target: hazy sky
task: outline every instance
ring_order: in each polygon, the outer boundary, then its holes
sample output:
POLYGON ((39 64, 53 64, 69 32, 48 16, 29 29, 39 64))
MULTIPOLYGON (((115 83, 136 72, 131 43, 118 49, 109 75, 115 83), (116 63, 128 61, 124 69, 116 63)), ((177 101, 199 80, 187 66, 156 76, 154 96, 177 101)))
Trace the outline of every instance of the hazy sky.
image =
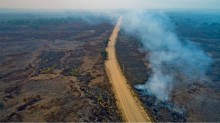
POLYGON ((128 8, 201 8, 216 9, 220 9, 220 0, 0 0, 0 8, 16 8, 37 9, 109 9, 128 8))

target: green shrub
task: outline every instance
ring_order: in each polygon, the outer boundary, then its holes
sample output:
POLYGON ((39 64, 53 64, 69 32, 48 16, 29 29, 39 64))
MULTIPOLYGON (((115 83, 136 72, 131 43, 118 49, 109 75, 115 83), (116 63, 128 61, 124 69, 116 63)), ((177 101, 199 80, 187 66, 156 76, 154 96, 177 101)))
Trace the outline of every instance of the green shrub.
POLYGON ((104 42, 105 47, 107 47, 109 42, 109 39, 105 39, 104 42))
POLYGON ((52 73, 52 72, 55 68, 57 66, 54 65, 49 67, 48 67, 41 70, 42 75, 43 74, 47 74, 52 73))
POLYGON ((104 60, 107 60, 108 58, 108 52, 106 51, 102 51, 101 54, 104 60))
POLYGON ((70 74, 71 76, 75 76, 75 77, 79 75, 80 71, 78 67, 77 69, 72 69, 70 70, 70 74))

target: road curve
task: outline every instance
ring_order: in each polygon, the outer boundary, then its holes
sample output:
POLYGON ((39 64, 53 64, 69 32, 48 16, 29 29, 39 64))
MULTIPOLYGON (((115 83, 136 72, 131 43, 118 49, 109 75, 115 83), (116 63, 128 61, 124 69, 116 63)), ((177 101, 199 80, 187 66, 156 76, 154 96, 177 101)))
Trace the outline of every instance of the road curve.
POLYGON ((117 23, 114 28, 109 40, 108 46, 106 49, 106 50, 108 53, 108 60, 106 60, 105 64, 105 68, 109 79, 112 85, 113 90, 115 94, 115 97, 117 101, 117 104, 126 122, 150 122, 150 119, 148 115, 144 110, 140 103, 140 101, 138 101, 132 93, 131 89, 128 85, 124 76, 120 68, 116 55, 115 46, 117 40, 119 29, 120 31, 120 26, 122 21, 122 17, 120 16, 117 23))

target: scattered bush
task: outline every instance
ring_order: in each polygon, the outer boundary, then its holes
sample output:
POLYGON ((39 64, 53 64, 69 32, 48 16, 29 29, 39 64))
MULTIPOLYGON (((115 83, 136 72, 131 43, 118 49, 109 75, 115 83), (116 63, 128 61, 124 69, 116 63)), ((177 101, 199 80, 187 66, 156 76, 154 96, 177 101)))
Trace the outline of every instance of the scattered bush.
POLYGON ((107 47, 109 42, 109 39, 105 39, 104 42, 105 47, 107 47))
POLYGON ((79 68, 75 69, 71 69, 70 71, 70 75, 73 76, 77 77, 78 76, 80 72, 79 68))
POLYGON ((106 51, 102 51, 101 54, 104 60, 107 60, 108 58, 108 52, 106 51))
POLYGON ((0 109, 3 109, 4 107, 4 105, 1 101, 0 103, 0 109))
POLYGON ((56 66, 54 64, 53 66, 42 69, 41 72, 43 74, 47 74, 52 73, 53 69, 54 70, 56 66))

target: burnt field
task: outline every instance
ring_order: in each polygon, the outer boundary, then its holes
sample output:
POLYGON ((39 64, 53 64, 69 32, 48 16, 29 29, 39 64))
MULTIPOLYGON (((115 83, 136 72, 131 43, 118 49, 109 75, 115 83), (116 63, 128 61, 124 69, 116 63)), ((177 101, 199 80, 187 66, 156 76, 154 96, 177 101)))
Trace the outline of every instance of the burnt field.
MULTIPOLYGON (((155 96, 150 94, 146 91, 142 90, 138 90, 134 87, 138 84, 143 84, 147 82, 152 73, 151 65, 149 61, 150 52, 146 52, 143 48, 143 44, 140 42, 138 37, 132 36, 122 30, 119 35, 119 38, 116 46, 118 58, 121 67, 129 83, 133 88, 137 95, 140 99, 144 106, 149 112, 152 117, 155 121, 220 121, 219 117, 220 115, 220 96, 219 87, 220 89, 219 80, 220 76, 219 74, 220 42, 220 18, 219 14, 215 13, 207 13, 187 12, 168 12, 167 14, 174 25, 174 27, 178 36, 181 40, 189 40, 194 44, 202 49, 207 55, 213 59, 213 62, 211 67, 207 73, 208 80, 204 81, 199 80, 197 81, 195 80, 187 82, 179 82, 175 84, 171 93, 169 101, 162 101, 158 100, 155 96)), ((180 80, 184 80, 183 76, 179 75, 180 80)))
POLYGON ((180 121, 186 121, 186 116, 185 112, 179 113, 179 110, 183 111, 182 110, 179 106, 175 105, 171 102, 163 102, 159 100, 154 96, 134 88, 136 84, 143 84, 147 81, 150 76, 152 72, 148 59, 149 53, 144 51, 141 47, 141 43, 137 41, 137 39, 126 34, 124 33, 126 32, 121 32, 119 36, 119 39, 116 46, 118 58, 121 67, 129 83, 127 83, 133 87, 134 91, 140 99, 146 109, 148 110, 149 114, 154 121, 173 121, 171 122, 180 121))
POLYGON ((90 23, 82 19, 77 18, 73 15, 68 17, 59 13, 58 16, 46 14, 36 14, 26 13, 22 14, 14 13, 0 13, 0 28, 0 122, 11 121, 121 121, 120 115, 115 103, 114 97, 104 69, 104 60, 100 54, 104 50, 105 46, 104 42, 110 35, 114 25, 110 24, 105 18, 93 17, 90 23))

